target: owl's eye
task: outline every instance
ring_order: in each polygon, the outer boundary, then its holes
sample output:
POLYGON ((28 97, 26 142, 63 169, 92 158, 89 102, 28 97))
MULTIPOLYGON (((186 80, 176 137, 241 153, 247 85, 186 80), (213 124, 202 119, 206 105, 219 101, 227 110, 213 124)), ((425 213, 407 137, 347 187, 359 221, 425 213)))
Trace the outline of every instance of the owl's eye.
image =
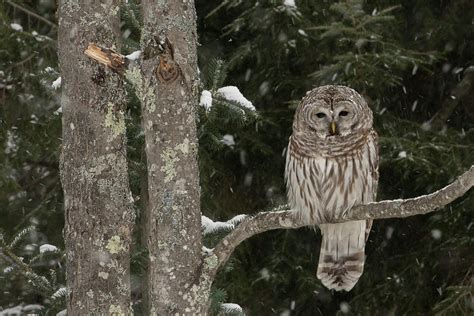
POLYGON ((340 113, 339 111, 339 116, 346 116, 350 113, 347 111, 341 111, 340 113))
POLYGON ((315 115, 319 118, 323 118, 327 115, 324 113, 320 112, 315 115))

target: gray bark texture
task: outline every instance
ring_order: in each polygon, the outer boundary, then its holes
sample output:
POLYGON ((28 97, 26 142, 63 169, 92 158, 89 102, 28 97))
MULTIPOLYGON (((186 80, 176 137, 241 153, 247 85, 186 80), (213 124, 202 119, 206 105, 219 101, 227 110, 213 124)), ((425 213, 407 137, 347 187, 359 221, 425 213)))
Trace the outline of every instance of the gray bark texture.
POLYGON ((146 148, 148 183, 148 205, 146 213, 145 237, 149 255, 149 263, 146 278, 145 303, 151 315, 187 314, 191 313, 200 314, 207 302, 207 297, 202 298, 197 285, 202 264, 201 247, 201 225, 199 175, 197 157, 196 115, 198 83, 196 41, 196 17, 194 1, 159 1, 143 0, 142 7, 144 27, 142 31, 142 44, 143 58, 139 77, 136 70, 128 71, 126 75, 135 85, 142 104, 142 111, 146 148))
MULTIPOLYGON (((245 217, 236 228, 220 241, 215 248, 202 253, 201 222, 197 152, 196 121, 197 92, 198 87, 196 43, 196 15, 193 1, 141 0, 144 25, 142 32, 142 59, 135 65, 126 62, 124 56, 114 51, 113 39, 104 36, 95 39, 103 48, 92 43, 85 53, 95 61, 124 76, 133 86, 141 102, 147 164, 146 180, 142 184, 149 189, 141 195, 145 206, 143 239, 148 250, 149 260, 144 287, 144 309, 147 315, 208 315, 210 289, 217 272, 227 261, 236 247, 245 240, 255 235, 269 230, 298 228, 304 226, 285 205, 272 211, 245 217)), ((83 255, 83 244, 101 251, 97 244, 103 245, 101 234, 87 240, 91 228, 83 224, 98 225, 105 231, 113 226, 100 226, 101 221, 88 221, 100 209, 105 209, 121 218, 116 227, 123 227, 129 217, 126 197, 128 193, 124 143, 124 125, 116 124, 109 130, 110 121, 123 122, 120 110, 112 112, 123 98, 119 79, 106 72, 107 89, 98 87, 93 75, 93 67, 78 56, 78 51, 66 52, 67 44, 78 39, 61 29, 60 34, 68 40, 61 43, 60 52, 65 82, 63 106, 64 146, 62 164, 62 175, 66 199, 66 242, 69 248, 68 274, 74 275, 80 261, 90 262, 90 257, 83 255), (73 73, 74 67, 64 63, 73 61, 79 65, 79 72, 73 73)), ((444 206, 466 193, 474 184, 474 166, 451 184, 429 195, 402 200, 384 201, 355 206, 339 218, 333 218, 330 222, 340 222, 358 219, 406 217, 431 212, 444 206)), ((129 253, 130 230, 119 236, 118 241, 110 238, 106 248, 121 249, 120 255, 129 253)), ((77 23, 91 18, 69 15, 69 29, 78 30, 77 23)), ((74 297, 70 296, 71 306, 81 306, 74 297)), ((80 41, 74 45, 85 48, 86 42, 80 41)), ((121 299, 123 292, 110 294, 121 299)), ((90 265, 91 271, 97 267, 90 265)))
MULTIPOLYGON (((367 204, 357 205, 345 212, 341 218, 332 218, 329 223, 345 222, 355 220, 401 218, 430 213, 443 207, 465 194, 474 186, 474 165, 463 174, 458 177, 455 181, 443 188, 430 194, 406 199, 378 201, 367 204)), ((228 260, 235 249, 240 243, 253 236, 270 230, 281 229, 293 229, 302 227, 307 225, 294 216, 294 212, 290 209, 288 205, 282 205, 269 212, 263 212, 259 213, 254 216, 248 216, 231 232, 221 240, 211 252, 207 254, 210 258, 214 257, 216 262, 213 267, 209 271, 211 279, 213 279, 218 270, 225 265, 228 260)))
POLYGON ((84 52, 90 42, 100 42, 112 47, 117 47, 119 36, 119 0, 92 1, 88 0, 62 0, 59 5, 59 29, 58 48, 62 82, 62 127, 61 180, 64 192, 65 222, 64 232, 67 260, 67 286, 68 290, 67 315, 119 315, 130 314, 130 248, 132 228, 134 220, 127 170, 124 107, 125 92, 120 77, 87 57, 84 52))

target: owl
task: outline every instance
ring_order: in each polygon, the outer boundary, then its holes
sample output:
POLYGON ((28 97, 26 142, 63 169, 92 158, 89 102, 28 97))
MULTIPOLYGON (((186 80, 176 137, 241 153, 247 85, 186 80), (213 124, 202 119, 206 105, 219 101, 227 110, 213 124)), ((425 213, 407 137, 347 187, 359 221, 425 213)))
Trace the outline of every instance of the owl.
POLYGON ((326 287, 338 291, 351 291, 363 272, 365 256, 364 251, 366 241, 372 225, 372 220, 351 221, 343 223, 328 223, 334 218, 351 209, 354 205, 367 203, 375 200, 378 180, 378 159, 377 134, 373 128, 373 115, 365 100, 353 89, 343 86, 328 85, 316 88, 308 92, 298 106, 295 114, 286 157, 285 179, 289 203, 295 215, 306 224, 319 226, 322 236, 321 248, 317 270, 317 276, 326 287))

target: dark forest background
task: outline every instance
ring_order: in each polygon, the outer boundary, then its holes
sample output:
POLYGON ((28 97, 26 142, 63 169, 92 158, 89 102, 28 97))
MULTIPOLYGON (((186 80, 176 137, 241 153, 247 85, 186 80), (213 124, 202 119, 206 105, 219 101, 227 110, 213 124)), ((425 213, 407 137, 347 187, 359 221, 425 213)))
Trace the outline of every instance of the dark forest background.
MULTIPOLYGON (((243 1, 239 0, 210 1, 196 0, 198 17, 199 57, 202 87, 214 94, 219 87, 234 85, 257 107, 257 112, 242 111, 232 104, 216 101, 211 111, 199 108, 200 161, 203 214, 215 220, 226 220, 236 215, 270 208, 286 202, 283 178, 284 152, 290 132, 295 106, 308 89, 325 84, 345 84, 363 93, 374 113, 375 124, 380 137, 380 169, 379 200, 411 197, 432 192, 452 181, 474 162, 474 7, 471 0, 441 1, 332 1, 288 0, 243 1), (235 145, 221 141, 225 135, 233 135, 235 145)), ((320 236, 311 229, 272 231, 253 238, 240 246, 215 283, 213 295, 214 302, 232 302, 241 305, 248 315, 398 315, 407 314, 472 315, 474 311, 474 226, 473 221, 474 195, 472 191, 440 212, 401 220, 375 221, 367 246, 365 272, 356 287, 349 293, 330 292, 315 278, 320 236)), ((63 309, 64 296, 60 289, 64 286, 63 200, 58 168, 61 143, 60 89, 51 86, 58 77, 56 2, 51 0, 26 1, 1 1, 0 6, 0 246, 0 310, 18 305, 37 304, 44 306, 42 314, 54 314, 63 309), (59 250, 38 252, 41 244, 54 244, 59 250), (19 261, 12 261, 6 251, 13 253, 19 261)), ((144 169, 138 100, 129 92, 128 126, 130 179, 136 202, 137 223, 140 219, 140 182, 144 169)), ((139 48, 140 28, 139 1, 130 0, 122 8, 123 54, 131 53, 139 48)), ((140 279, 145 251, 137 245, 132 262, 135 309, 140 314, 140 279)), ((205 237, 208 248, 222 235, 205 237)))

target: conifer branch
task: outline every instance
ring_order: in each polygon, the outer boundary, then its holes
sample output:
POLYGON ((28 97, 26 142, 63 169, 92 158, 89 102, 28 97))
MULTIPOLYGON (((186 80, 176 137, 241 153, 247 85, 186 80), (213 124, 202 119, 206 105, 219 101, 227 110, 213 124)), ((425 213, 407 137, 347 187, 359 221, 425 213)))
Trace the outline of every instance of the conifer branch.
POLYGON ((56 29, 57 29, 57 25, 54 23, 45 18, 26 8, 22 6, 11 1, 9 1, 7 0, 6 3, 15 8, 20 10, 33 17, 47 24, 56 29))
MULTIPOLYGON (((452 183, 433 193, 413 198, 392 200, 388 200, 355 206, 344 214, 341 218, 334 218, 331 222, 333 223, 357 220, 391 218, 403 218, 432 212, 441 208, 452 202, 466 193, 470 188, 474 186, 474 164, 470 169, 460 176, 452 183)), ((236 228, 220 241, 218 245, 214 248, 213 255, 217 256, 218 262, 213 273, 215 274, 219 268, 223 266, 227 261, 236 247, 245 240, 253 236, 270 230, 281 229, 290 229, 299 228, 307 225, 299 221, 294 215, 287 205, 282 205, 268 212, 262 212, 244 219, 236 228)))
POLYGON ((445 126, 446 122, 449 118, 460 102, 462 98, 469 94, 470 91, 474 89, 474 67, 472 66, 467 68, 464 72, 464 78, 456 85, 448 96, 444 100, 439 111, 435 113, 431 119, 423 124, 422 127, 423 129, 428 130, 440 131, 445 126))
POLYGON ((24 263, 21 258, 16 255, 9 247, 5 246, 0 248, 0 253, 13 263, 16 267, 17 268, 24 273, 31 273, 32 271, 28 264, 24 263))

